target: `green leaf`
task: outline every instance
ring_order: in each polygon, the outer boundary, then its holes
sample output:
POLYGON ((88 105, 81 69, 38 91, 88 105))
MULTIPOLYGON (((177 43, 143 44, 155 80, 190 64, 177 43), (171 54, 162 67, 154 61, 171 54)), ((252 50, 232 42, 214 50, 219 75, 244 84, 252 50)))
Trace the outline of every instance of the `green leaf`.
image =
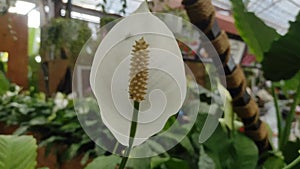
POLYGON ((247 11, 244 5, 242 0, 231 0, 233 8, 233 13, 235 21, 235 24, 240 34, 240 35, 250 48, 251 52, 255 55, 258 61, 262 61, 265 52, 270 48, 272 42, 280 36, 275 30, 269 27, 260 19, 253 13, 247 11))
POLYGON ((21 135, 28 131, 28 128, 30 127, 26 126, 20 126, 19 128, 14 131, 13 135, 21 135))
POLYGON ((273 42, 269 51, 265 52, 264 57, 264 59, 262 63, 264 72, 264 76, 268 79, 275 81, 284 80, 292 78, 300 69, 300 49, 299 45, 300 39, 300 14, 298 14, 298 15, 295 22, 291 23, 290 28, 287 34, 284 36, 273 42))
POLYGON ((1 72, 5 72, 5 67, 3 62, 0 62, 0 70, 1 72))
POLYGON ((145 143, 148 144, 149 148, 154 152, 163 152, 164 149, 165 151, 165 148, 160 144, 153 140, 150 139, 145 143))
MULTIPOLYGON (((102 156, 98 157, 91 162, 85 169, 115 169, 117 165, 119 165, 122 159, 123 158, 116 156, 112 155, 110 156, 102 156)), ((127 168, 140 169, 146 169, 150 168, 150 158, 143 158, 133 159, 129 158, 126 166, 127 168)))
POLYGON ((9 82, 6 77, 2 71, 0 71, 0 95, 4 94, 9 88, 9 82))
POLYGON ((90 149, 92 150, 88 150, 87 153, 86 151, 80 162, 81 165, 85 165, 88 161, 92 152, 93 152, 93 149, 90 149))
POLYGON ((133 159, 129 159, 127 165, 125 165, 129 168, 138 169, 146 168, 144 169, 148 168, 146 169, 150 168, 150 164, 151 162, 150 158, 131 158, 133 159))
POLYGON ((181 140, 179 140, 180 136, 180 134, 172 133, 165 133, 164 136, 177 142, 181 141, 180 142, 179 144, 188 151, 191 155, 195 154, 195 152, 194 147, 193 147, 191 142, 189 138, 187 137, 185 137, 181 140))
POLYGON ((295 90, 296 86, 298 86, 300 77, 300 72, 298 72, 292 79, 286 80, 285 80, 283 85, 281 86, 283 90, 287 91, 288 90, 295 90))
POLYGON ((73 144, 69 147, 68 147, 67 151, 66 151, 64 159, 66 160, 70 160, 74 158, 77 154, 78 151, 81 146, 80 144, 73 144))
POLYGON ((120 163, 121 158, 117 156, 113 156, 113 155, 111 156, 102 156, 98 157, 91 162, 85 169, 115 169, 118 163, 120 163))
POLYGON ((37 116, 39 117, 36 117, 30 120, 29 123, 29 124, 33 126, 34 125, 44 125, 48 122, 47 121, 46 117, 41 116, 37 116))
MULTIPOLYGON (((300 148, 300 141, 298 138, 295 142, 291 142, 291 141, 287 143, 283 150, 284 159, 287 164, 291 163, 294 160, 299 156, 299 152, 298 151, 300 148)), ((300 164, 298 164, 292 169, 298 169, 300 168, 300 164)))
POLYGON ((37 163, 36 161, 37 153, 37 149, 36 140, 31 136, 10 136, 0 135, 0 168, 3 169, 34 169, 37 163))
MULTIPOLYGON (((290 91, 295 91, 297 86, 299 85, 300 81, 300 70, 294 77, 288 80, 283 81, 283 83, 284 84, 280 85, 283 91, 287 94, 289 90, 290 91)), ((300 98, 298 98, 299 99, 300 101, 300 98)))
POLYGON ((223 86, 219 83, 218 84, 218 88, 221 93, 223 93, 225 98, 224 99, 225 104, 224 105, 224 122, 229 129, 232 130, 233 130, 234 126, 234 121, 235 115, 233 111, 232 104, 232 98, 228 90, 223 86))
POLYGON ((232 168, 237 168, 248 169, 255 168, 257 164, 258 158, 258 151, 257 147, 254 143, 254 142, 244 135, 243 135, 239 133, 240 134, 238 134, 234 136, 233 145, 236 151, 236 157, 232 158, 235 159, 239 162, 237 162, 235 163, 232 168))
POLYGON ((133 148, 130 154, 130 156, 134 157, 138 157, 136 158, 129 158, 126 166, 134 169, 146 168, 150 168, 151 162, 150 158, 137 158, 140 157, 147 156, 151 156, 151 149, 148 144, 147 146, 138 146, 133 148))
POLYGON ((254 142, 244 135, 238 132, 237 132, 231 137, 229 137, 228 132, 219 125, 215 132, 204 144, 205 151, 214 161, 217 169, 229 169, 233 168, 252 169, 256 167, 258 159, 258 150, 254 142))
POLYGON ((198 168, 201 169, 213 169, 215 168, 215 164, 212 158, 209 157, 205 152, 203 146, 201 146, 200 151, 200 155, 198 164, 198 168))
POLYGON ((46 139, 45 139, 39 143, 39 146, 46 146, 55 142, 66 140, 66 138, 59 136, 52 136, 50 137, 46 139))
POLYGON ((40 34, 40 29, 38 28, 29 28, 28 33, 28 56, 32 57, 38 55, 39 49, 39 42, 37 40, 40 34))
POLYGON ((192 155, 196 154, 195 153, 195 151, 193 146, 189 138, 187 137, 186 137, 179 143, 192 155))
POLYGON ((164 164, 166 165, 168 169, 177 169, 175 168, 182 169, 190 169, 190 168, 187 161, 181 160, 182 159, 173 158, 169 158, 171 159, 164 164))
POLYGON ((162 157, 156 156, 152 158, 151 159, 151 169, 156 168, 170 160, 170 158, 168 157, 162 157))
MULTIPOLYGON (((187 161, 182 160, 177 158, 161 157, 153 157, 151 160, 151 169, 158 168, 162 165, 163 165, 168 169, 173 169, 177 168, 184 169, 190 169, 190 168, 187 161)), ((139 169, 138 167, 137 169, 139 169)))
POLYGON ((272 156, 270 157, 265 161, 263 165, 265 169, 282 169, 285 165, 285 164, 282 158, 281 158, 277 156, 272 156))

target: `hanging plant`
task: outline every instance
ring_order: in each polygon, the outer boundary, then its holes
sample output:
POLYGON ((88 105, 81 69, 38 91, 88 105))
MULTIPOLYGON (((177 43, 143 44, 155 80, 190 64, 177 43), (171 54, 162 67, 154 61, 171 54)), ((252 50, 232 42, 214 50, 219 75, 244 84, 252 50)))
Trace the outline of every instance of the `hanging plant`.
POLYGON ((0 16, 6 14, 7 13, 10 6, 14 6, 16 2, 16 0, 0 0, 0 16))
POLYGON ((49 24, 42 28, 41 43, 40 54, 43 61, 51 60, 56 59, 69 59, 71 64, 73 66, 81 49, 87 40, 91 35, 91 31, 88 26, 86 22, 74 19, 56 18, 51 20, 49 24))
MULTIPOLYGON (((112 3, 116 3, 113 1, 107 0, 103 0, 102 2, 97 4, 96 7, 101 7, 101 9, 103 13, 107 13, 107 12, 112 4, 112 3)), ((127 4, 127 0, 119 0, 119 1, 121 4, 121 9, 119 11, 120 14, 125 14, 126 12, 127 4)))
MULTIPOLYGON (((233 10, 237 28, 239 29, 240 34, 252 50, 253 53, 256 54, 258 61, 262 61, 262 67, 265 78, 274 82, 280 81, 284 83, 273 83, 272 90, 274 101, 274 106, 276 109, 278 136, 278 151, 282 151, 277 153, 275 153, 266 160, 264 166, 267 168, 275 168, 275 166, 281 168, 284 163, 284 161, 290 164, 283 168, 287 169, 292 168, 299 168, 300 157, 294 156, 294 162, 290 158, 284 159, 280 152, 285 152, 289 145, 289 141, 293 120, 295 116, 296 107, 299 103, 300 99, 300 52, 299 47, 300 35, 299 31, 300 27, 300 13, 296 18, 295 22, 291 22, 288 33, 282 36, 278 35, 275 31, 264 24, 263 21, 253 14, 247 11, 242 1, 236 0, 231 0, 233 6, 233 10), (275 92, 275 85, 279 85, 284 89, 294 90, 295 94, 293 97, 293 102, 283 124, 283 118, 279 107, 277 94, 275 92)), ((298 155, 297 149, 293 149, 294 153, 298 155)), ((287 157, 287 154, 283 154, 287 157)))
POLYGON ((9 6, 9 0, 0 0, 0 16, 5 14, 6 13, 7 13, 9 6))

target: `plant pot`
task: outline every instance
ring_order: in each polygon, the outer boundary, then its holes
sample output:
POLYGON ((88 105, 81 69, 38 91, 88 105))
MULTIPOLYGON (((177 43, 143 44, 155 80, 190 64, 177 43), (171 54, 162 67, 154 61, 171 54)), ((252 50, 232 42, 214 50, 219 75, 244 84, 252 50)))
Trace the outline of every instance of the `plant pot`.
POLYGON ((6 135, 14 133, 14 131, 20 126, 14 125, 8 125, 3 122, 0 122, 0 134, 6 135))

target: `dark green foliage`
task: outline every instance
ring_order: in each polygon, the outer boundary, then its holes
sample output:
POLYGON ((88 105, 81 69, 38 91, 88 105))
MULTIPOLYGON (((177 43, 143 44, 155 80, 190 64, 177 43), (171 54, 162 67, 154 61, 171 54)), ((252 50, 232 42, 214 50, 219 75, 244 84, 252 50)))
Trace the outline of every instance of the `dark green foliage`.
POLYGON ((282 160, 284 159, 278 156, 274 155, 270 157, 264 162, 263 167, 266 169, 282 169, 285 165, 284 161, 282 160))
MULTIPOLYGON (((285 158, 286 159, 284 159, 287 164, 292 162, 292 161, 298 157, 299 157, 299 154, 298 150, 300 150, 300 141, 298 138, 296 141, 292 142, 293 141, 288 142, 286 146, 284 147, 283 154, 285 158)), ((293 169, 298 169, 300 168, 300 164, 297 165, 292 168, 293 169)))
POLYGON ((43 60, 56 59, 69 59, 70 63, 74 64, 83 46, 90 37, 91 35, 91 31, 88 26, 87 22, 82 21, 74 19, 58 18, 54 18, 49 24, 42 28, 41 43, 40 53, 43 59, 43 60))
POLYGON ((0 135, 0 168, 3 169, 33 169, 36 167, 37 149, 36 140, 31 136, 16 136, 4 135, 0 135))
POLYGON ((217 129, 214 133, 211 138, 210 138, 203 144, 205 152, 214 160, 216 169, 231 169, 235 168, 250 169, 255 169, 257 165, 258 157, 258 150, 254 142, 244 135, 238 132, 235 132, 234 135, 230 136, 227 130, 220 125, 219 125, 217 129))
POLYGON ((300 50, 299 46, 300 38, 300 13, 297 17, 295 22, 291 23, 290 29, 289 29, 288 33, 272 43, 271 47, 268 51, 264 53, 264 58, 262 63, 265 77, 270 80, 275 81, 290 79, 300 70, 300 50))
MULTIPOLYGON (((72 100, 67 98, 65 95, 58 93, 55 98, 46 98, 45 94, 32 92, 31 91, 21 92, 19 87, 15 86, 12 86, 10 91, 7 91, 4 95, 0 96, 0 122, 6 123, 8 125, 16 125, 20 127, 13 133, 19 135, 29 133, 27 132, 34 133, 38 136, 39 140, 38 141, 40 146, 45 146, 49 153, 53 146, 65 147, 67 148, 61 150, 57 149, 59 156, 59 161, 62 162, 71 159, 77 155, 87 153, 85 158, 103 154, 106 152, 104 151, 97 151, 98 148, 95 145, 85 133, 82 129, 75 112, 72 100)), ((87 160, 83 158, 83 162, 86 162, 87 160)))
POLYGON ((243 3, 243 1, 239 0, 231 0, 233 6, 233 10, 235 21, 236 26, 240 34, 240 35, 250 48, 252 53, 258 58, 256 59, 260 61, 262 60, 264 56, 264 52, 268 51, 270 47, 272 42, 276 39, 279 38, 279 34, 277 34, 275 30, 269 27, 260 19, 253 13, 247 11, 243 3))
POLYGON ((9 88, 9 82, 4 73, 4 71, 3 73, 0 69, 0 95, 6 92, 9 88))
POLYGON ((253 13, 247 11, 242 1, 238 0, 231 0, 233 7, 234 16, 236 25, 239 31, 241 36, 250 48, 252 52, 256 55, 258 61, 262 61, 264 75, 268 80, 276 81, 290 79, 299 71, 300 67, 300 49, 299 47, 300 35, 299 31, 300 27, 300 13, 297 17, 295 22, 291 23, 290 29, 286 35, 281 36, 275 32, 275 30, 269 27, 260 19, 253 13))
MULTIPOLYGON (((28 132, 33 132, 39 136, 38 142, 40 146, 45 146, 48 154, 52 148, 56 148, 56 152, 60 162, 70 159, 80 154, 84 154, 82 159, 82 163, 86 163, 89 158, 94 158, 98 156, 88 167, 88 169, 93 169, 93 167, 106 166, 106 168, 114 167, 121 162, 120 157, 110 155, 95 145, 85 133, 82 129, 77 117, 82 119, 86 119, 91 128, 100 122, 93 112, 99 111, 93 99, 87 99, 79 103, 86 105, 90 105, 86 116, 77 116, 74 110, 73 100, 62 94, 57 93, 55 97, 47 99, 43 93, 37 93, 29 91, 21 92, 19 87, 15 86, 0 97, 0 121, 4 122, 9 125, 20 125, 15 134, 25 134, 28 132)), ((248 169, 255 169, 258 158, 258 154, 257 149, 254 143, 244 135, 235 131, 229 132, 235 134, 229 134, 228 130, 219 125, 217 129, 209 140, 201 146, 199 143, 199 136, 206 118, 207 114, 203 112, 199 114, 196 123, 188 135, 175 147, 163 154, 151 158, 133 159, 129 160, 128 166, 134 169, 144 168, 159 169, 173 169, 177 167, 181 169, 208 169, 213 166, 219 169, 243 168, 248 169)), ((152 140, 142 151, 150 152, 148 151, 160 152, 164 148, 159 144, 152 140)), ((105 139, 111 142, 115 142, 108 130, 103 130, 103 128, 95 131, 102 133, 100 139, 105 139)), ((163 142, 166 144, 179 141, 176 134, 167 134, 165 139, 169 141, 163 142)), ((171 118, 169 122, 176 126, 177 121, 171 118)), ((182 130, 186 130, 183 125, 182 130)))

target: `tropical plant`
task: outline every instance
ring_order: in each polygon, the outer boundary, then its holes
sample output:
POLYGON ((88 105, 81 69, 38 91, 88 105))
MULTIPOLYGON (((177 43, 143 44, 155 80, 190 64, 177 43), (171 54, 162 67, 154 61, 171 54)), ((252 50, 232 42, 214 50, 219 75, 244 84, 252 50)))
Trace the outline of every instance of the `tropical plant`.
MULTIPOLYGON (((114 168, 119 164, 121 158, 115 155, 111 155, 95 145, 81 128, 73 109, 72 100, 66 96, 59 93, 53 98, 46 99, 45 94, 41 93, 36 93, 29 91, 21 92, 19 87, 13 86, 0 98, 0 121, 4 122, 9 125, 20 125, 15 134, 31 132, 38 133, 39 137, 38 142, 40 146, 45 146, 49 153, 51 148, 58 148, 65 147, 64 151, 57 151, 57 155, 61 163, 78 155, 84 153, 82 160, 83 165, 89 158, 95 158, 95 160, 87 166, 87 169, 91 169, 99 167, 114 168)), ((228 122, 221 121, 216 131, 208 141, 203 144, 199 144, 199 135, 202 129, 207 116, 206 112, 202 112, 198 116, 196 123, 191 131, 185 139, 180 142, 177 146, 165 153, 151 158, 135 159, 129 159, 127 166, 134 168, 168 169, 179 167, 183 169, 197 168, 204 169, 217 168, 215 169, 234 168, 255 168, 258 157, 258 153, 254 143, 243 134, 238 131, 239 127, 237 124, 231 129, 227 126, 228 122)), ((154 143, 144 151, 156 151, 162 148, 160 145, 154 143)), ((210 93, 206 93, 204 98, 202 93, 200 97, 205 99, 200 99, 205 105, 211 96, 210 93)), ((178 140, 176 135, 168 135, 167 144, 178 140)), ((87 118, 90 118, 89 122, 91 125, 95 124, 95 117, 91 117, 87 113, 87 118)), ((95 101, 88 99, 84 103, 96 105, 95 101)), ((283 152, 290 155, 289 160, 293 158, 295 154, 283 152)), ((99 130, 98 132, 109 132, 99 130)), ((119 152, 123 148, 118 148, 119 152)), ((94 110, 90 109, 89 112, 94 110)))
MULTIPOLYGON (((42 146, 46 148, 46 155, 53 149, 57 152, 58 162, 62 163, 67 160, 69 160, 79 155, 83 155, 82 164, 85 164, 89 158, 98 155, 104 154, 105 152, 94 145, 94 144, 82 129, 77 119, 77 116, 74 110, 72 98, 71 98, 59 93, 53 98, 46 98, 45 93, 37 93, 33 90, 22 92, 20 87, 13 85, 11 85, 9 90, 0 96, 0 122, 10 126, 11 125, 17 126, 17 130, 13 133, 16 135, 21 135, 29 133, 33 133, 38 139, 39 146, 42 146), (64 147, 62 152, 59 147, 64 147)), ((93 104, 89 101, 85 102, 88 103, 93 104)), ((93 111, 92 109, 87 111, 93 111)), ((87 112, 87 118, 89 115, 87 112)), ((105 132, 104 130, 99 132, 105 132)))
POLYGON ((31 136, 22 136, 4 135, 0 135, 0 168, 3 169, 33 169, 35 168, 37 164, 36 160, 37 156, 37 147, 36 140, 31 136))
POLYGON ((29 86, 34 87, 37 89, 38 89, 38 80, 40 68, 40 63, 36 61, 36 57, 39 57, 39 53, 40 41, 39 43, 40 35, 40 29, 38 28, 29 28, 28 41, 28 54, 29 58, 28 69, 28 76, 29 86))
POLYGON ((88 39, 91 35, 91 31, 88 26, 86 22, 78 20, 66 18, 53 18, 49 24, 42 28, 41 41, 40 55, 41 55, 43 61, 47 61, 53 59, 69 59, 71 66, 73 66, 83 46, 88 39))
MULTIPOLYGON (((8 125, 18 125, 19 127, 14 134, 25 134, 29 132, 37 136, 39 146, 45 146, 48 153, 52 149, 56 150, 59 161, 61 163, 83 153, 82 164, 86 163, 88 159, 95 158, 95 160, 86 167, 89 169, 98 168, 105 165, 107 169, 116 167, 120 162, 121 158, 115 155, 111 155, 101 148, 97 147, 83 131, 75 113, 71 98, 59 93, 53 98, 46 98, 45 94, 32 91, 26 91, 22 92, 20 87, 11 85, 10 89, 2 95, 0 101, 0 121, 4 122, 8 125), (63 151, 59 150, 63 146, 63 151)), ((182 140, 177 146, 165 153, 151 158, 135 159, 129 159, 128 166, 134 168, 147 168, 156 169, 175 168, 179 166, 183 169, 198 168, 214 168, 221 169, 225 167, 230 168, 247 165, 255 166, 258 156, 257 150, 254 145, 253 141, 249 140, 244 134, 240 134, 236 128, 229 129, 224 123, 218 127, 216 131, 206 143, 202 144, 199 143, 199 136, 207 116, 206 111, 199 114, 196 123, 187 137, 182 140), (226 147, 221 148, 217 145, 221 140, 226 147), (233 160, 236 158, 241 159, 239 162, 233 160), (224 163, 225 158, 229 161, 224 163)), ((154 142, 145 151, 156 151, 161 152, 162 147, 154 142)), ((90 108, 94 107, 97 108, 95 100, 87 98, 84 104, 92 104, 87 112, 97 111, 90 108)), ((203 106, 208 106, 206 102, 211 97, 210 93, 201 94, 203 106)), ((88 113, 84 118, 88 118, 92 128, 97 118, 88 113)), ((168 135, 166 144, 178 141, 176 135, 168 135)), ((100 129, 94 132, 102 132, 102 139, 110 139, 105 137, 105 133, 109 130, 104 131, 100 129)), ((167 129, 170 122, 172 124, 177 121, 173 119, 167 123, 165 129, 167 129)), ((124 147, 119 146, 115 151, 121 151, 124 147)), ((116 141, 112 137, 110 141, 116 141)))
MULTIPOLYGON (((112 6, 115 2, 110 0, 103 0, 102 2, 97 4, 96 7, 101 7, 102 11, 102 12, 106 13, 108 13, 106 12, 110 10, 112 6)), ((127 0, 119 0, 120 3, 121 1, 121 10, 120 8, 119 13, 124 14, 126 13, 127 4, 127 0)))
MULTIPOLYGON (((299 29, 300 15, 296 16, 296 21, 290 24, 289 32, 283 36, 278 35, 275 30, 265 25, 263 21, 254 14, 247 11, 242 1, 236 0, 232 0, 234 16, 236 21, 236 25, 242 37, 252 50, 252 52, 256 55, 258 60, 262 62, 262 68, 265 78, 273 81, 272 93, 274 100, 274 105, 276 108, 278 127, 279 142, 278 146, 280 151, 283 152, 284 157, 277 152, 266 161, 268 167, 272 166, 273 168, 278 161, 283 163, 283 157, 286 163, 292 162, 291 156, 287 154, 293 154, 293 159, 297 158, 295 162, 299 161, 298 149, 291 149, 290 145, 295 143, 288 141, 290 135, 291 127, 295 114, 296 107, 299 103, 300 91, 300 68, 299 45, 300 36, 299 29), (294 90, 295 94, 293 97, 293 103, 291 104, 290 111, 284 123, 278 104, 278 96, 276 95, 275 88, 279 86, 283 89, 294 90), (274 83, 281 80, 283 83, 274 83)), ((299 168, 300 164, 292 163, 292 165, 285 168, 299 168)))
POLYGON ((0 95, 1 95, 6 92, 9 88, 9 82, 4 73, 5 72, 0 71, 0 95))
MULTIPOLYGON (((233 130, 228 129, 224 123, 220 124, 217 129, 208 141, 203 144, 199 144, 199 134, 203 126, 203 122, 208 115, 204 113, 200 113, 197 122, 188 137, 181 141, 179 145, 165 153, 161 155, 153 157, 137 159, 129 158, 127 167, 135 169, 139 168, 160 169, 171 169, 175 168, 188 169, 194 168, 203 169, 227 169, 238 168, 253 169, 257 167, 258 151, 254 142, 235 129, 233 130)), ((103 155, 96 158, 84 169, 95 169, 103 167, 109 169, 113 169, 120 164, 121 158, 115 155, 111 155, 107 156, 103 155)), ((148 147, 146 151, 155 151, 156 149, 162 147, 155 145, 148 147)), ((177 137, 171 135, 169 139, 171 143, 177 137)))

